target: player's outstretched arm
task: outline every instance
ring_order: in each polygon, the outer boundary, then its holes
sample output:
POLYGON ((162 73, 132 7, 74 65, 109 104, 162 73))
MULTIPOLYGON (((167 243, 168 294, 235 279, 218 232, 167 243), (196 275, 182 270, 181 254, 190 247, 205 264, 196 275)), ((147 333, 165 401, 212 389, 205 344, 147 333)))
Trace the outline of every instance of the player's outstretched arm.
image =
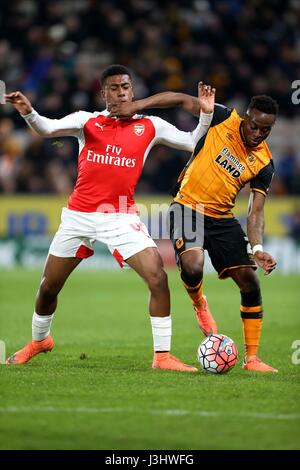
POLYGON ((211 89, 211 87, 200 83, 198 87, 198 112, 200 109, 200 104, 204 109, 204 111, 201 110, 198 123, 195 129, 190 132, 185 132, 180 130, 166 121, 156 116, 151 116, 152 122, 154 123, 156 130, 155 140, 153 142, 154 144, 159 143, 166 145, 170 147, 193 152, 199 140, 207 133, 213 117, 215 94, 215 89, 211 89))
POLYGON ((164 92, 139 100, 128 103, 117 103, 108 106, 111 116, 126 117, 132 116, 133 114, 140 113, 143 109, 150 108, 158 108, 181 107, 186 111, 198 117, 200 113, 200 108, 205 113, 209 113, 213 112, 213 107, 211 105, 215 99, 215 89, 207 85, 203 84, 203 82, 199 82, 198 87, 198 98, 187 94, 174 92, 164 92))
POLYGON ((11 103, 26 121, 29 127, 30 127, 41 136, 46 137, 73 136, 77 136, 78 132, 81 127, 80 121, 77 112, 60 119, 50 119, 40 115, 33 109, 31 104, 27 97, 19 91, 16 91, 9 94, 5 95, 6 102, 11 103))
POLYGON ((254 259, 258 266, 262 268, 266 275, 271 273, 275 269, 277 264, 275 259, 268 253, 263 250, 264 219, 264 212, 265 196, 257 191, 253 191, 250 196, 248 217, 247 220, 247 228, 248 238, 252 248, 254 259))
POLYGON ((177 107, 181 106, 184 109, 198 116, 200 111, 199 103, 196 97, 195 97, 181 93, 171 92, 162 92, 142 99, 124 103, 115 103, 107 106, 111 116, 120 117, 129 117, 135 114, 141 113, 144 109, 151 108, 162 108, 177 107))

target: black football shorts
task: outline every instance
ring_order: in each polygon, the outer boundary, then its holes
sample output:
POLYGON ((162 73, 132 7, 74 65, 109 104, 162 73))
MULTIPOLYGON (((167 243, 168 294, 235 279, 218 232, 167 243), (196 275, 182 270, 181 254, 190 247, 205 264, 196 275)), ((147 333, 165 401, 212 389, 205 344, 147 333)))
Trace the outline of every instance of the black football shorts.
POLYGON ((170 205, 168 212, 168 226, 169 234, 175 250, 177 263, 180 268, 180 257, 184 252, 197 247, 207 250, 213 266, 218 273, 219 277, 224 279, 229 275, 228 270, 240 267, 246 267, 257 268, 252 256, 248 239, 239 222, 236 218, 215 218, 203 215, 180 203, 175 202, 170 205))

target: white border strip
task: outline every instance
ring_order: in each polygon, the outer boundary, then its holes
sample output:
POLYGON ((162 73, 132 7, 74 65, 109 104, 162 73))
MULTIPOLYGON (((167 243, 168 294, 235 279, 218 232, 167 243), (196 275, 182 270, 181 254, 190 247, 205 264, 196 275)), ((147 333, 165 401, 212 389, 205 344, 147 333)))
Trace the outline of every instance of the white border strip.
POLYGON ((246 418, 269 420, 288 420, 295 421, 300 420, 300 414, 283 414, 252 412, 227 412, 213 411, 197 410, 175 409, 146 409, 124 408, 102 408, 68 407, 62 408, 49 406, 41 407, 21 407, 9 406, 7 407, 0 407, 0 413, 8 414, 27 413, 48 413, 93 414, 103 414, 138 413, 146 415, 175 416, 185 416, 209 418, 246 418))

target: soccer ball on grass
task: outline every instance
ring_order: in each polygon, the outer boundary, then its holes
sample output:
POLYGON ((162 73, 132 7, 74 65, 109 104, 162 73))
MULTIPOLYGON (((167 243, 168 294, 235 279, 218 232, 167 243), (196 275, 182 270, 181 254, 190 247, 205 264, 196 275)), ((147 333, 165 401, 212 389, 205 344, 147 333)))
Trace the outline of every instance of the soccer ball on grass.
POLYGON ((236 364, 238 357, 238 350, 233 340, 227 336, 220 334, 212 334, 205 338, 203 342, 199 345, 197 354, 198 360, 205 371, 217 374, 228 372, 236 364))

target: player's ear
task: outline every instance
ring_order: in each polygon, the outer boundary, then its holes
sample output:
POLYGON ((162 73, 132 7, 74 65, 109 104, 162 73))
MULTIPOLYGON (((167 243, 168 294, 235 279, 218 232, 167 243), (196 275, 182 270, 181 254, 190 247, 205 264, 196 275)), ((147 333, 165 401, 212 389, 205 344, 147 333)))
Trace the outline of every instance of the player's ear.
POLYGON ((247 109, 244 116, 245 118, 249 119, 250 115, 250 111, 251 110, 247 109))

